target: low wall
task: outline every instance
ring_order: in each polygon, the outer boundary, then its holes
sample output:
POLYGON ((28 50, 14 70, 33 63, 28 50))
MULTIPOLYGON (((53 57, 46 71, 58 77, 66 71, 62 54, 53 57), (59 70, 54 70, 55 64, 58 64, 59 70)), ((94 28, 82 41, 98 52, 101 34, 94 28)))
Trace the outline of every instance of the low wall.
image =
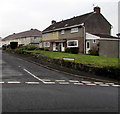
POLYGON ((116 67, 102 67, 104 68, 92 67, 92 66, 79 63, 69 62, 71 61, 65 61, 61 59, 55 59, 44 56, 39 53, 29 53, 25 52, 25 54, 29 54, 36 58, 40 59, 40 61, 50 63, 59 65, 69 68, 76 69, 76 70, 88 72, 96 75, 100 75, 106 77, 112 78, 115 79, 120 80, 120 74, 119 76, 120 72, 120 68, 116 67))

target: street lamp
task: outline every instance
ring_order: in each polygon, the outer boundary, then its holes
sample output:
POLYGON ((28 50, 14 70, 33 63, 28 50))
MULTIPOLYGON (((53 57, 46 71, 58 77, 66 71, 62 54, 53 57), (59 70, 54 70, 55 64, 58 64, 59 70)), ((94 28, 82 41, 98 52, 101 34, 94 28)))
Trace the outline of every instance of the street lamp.
POLYGON ((120 33, 119 33, 115 35, 119 36, 118 37, 118 58, 120 58, 120 38, 119 40, 120 36, 120 33))

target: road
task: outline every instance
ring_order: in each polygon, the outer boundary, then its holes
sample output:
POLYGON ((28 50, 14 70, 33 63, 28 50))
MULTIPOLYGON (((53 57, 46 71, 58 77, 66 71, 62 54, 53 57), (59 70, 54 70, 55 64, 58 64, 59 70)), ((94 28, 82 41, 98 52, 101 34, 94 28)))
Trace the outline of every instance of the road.
POLYGON ((111 83, 107 84, 102 82, 95 82, 81 78, 77 78, 63 73, 50 70, 32 63, 24 60, 18 57, 12 55, 5 52, 3 52, 2 55, 2 77, 0 80, 2 91, 2 112, 118 112, 118 89, 117 85, 111 83))

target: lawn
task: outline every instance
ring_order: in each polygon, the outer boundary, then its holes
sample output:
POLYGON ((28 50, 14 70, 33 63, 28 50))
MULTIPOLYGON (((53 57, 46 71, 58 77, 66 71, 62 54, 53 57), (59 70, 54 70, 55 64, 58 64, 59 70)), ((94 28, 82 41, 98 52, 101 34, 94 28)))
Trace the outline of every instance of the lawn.
POLYGON ((72 54, 60 52, 56 52, 46 51, 40 50, 37 50, 33 51, 28 51, 26 52, 40 53, 44 55, 45 56, 49 56, 47 57, 58 59, 62 59, 63 57, 70 58, 75 58, 75 62, 77 63, 88 64, 92 66, 99 67, 111 66, 118 67, 118 65, 120 61, 120 58, 118 61, 118 58, 109 58, 97 56, 87 55, 76 54, 72 54))

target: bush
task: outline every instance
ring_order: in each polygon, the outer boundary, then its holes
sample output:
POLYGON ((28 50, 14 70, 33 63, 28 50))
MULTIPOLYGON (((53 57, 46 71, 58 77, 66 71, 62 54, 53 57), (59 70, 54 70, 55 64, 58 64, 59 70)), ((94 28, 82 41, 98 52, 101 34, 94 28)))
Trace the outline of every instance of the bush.
POLYGON ((78 54, 79 52, 79 48, 78 47, 75 47, 71 48, 66 48, 65 52, 67 53, 78 54))
POLYGON ((29 46, 29 44, 26 48, 28 49, 26 50, 34 50, 38 48, 35 46, 29 46))
POLYGON ((49 51, 49 49, 47 48, 43 49, 46 51, 49 51))
POLYGON ((89 54, 91 55, 95 55, 98 56, 99 55, 99 51, 97 47, 96 48, 95 46, 90 49, 92 50, 89 50, 89 54))
POLYGON ((43 50, 44 50, 44 47, 41 47, 38 49, 43 50))

